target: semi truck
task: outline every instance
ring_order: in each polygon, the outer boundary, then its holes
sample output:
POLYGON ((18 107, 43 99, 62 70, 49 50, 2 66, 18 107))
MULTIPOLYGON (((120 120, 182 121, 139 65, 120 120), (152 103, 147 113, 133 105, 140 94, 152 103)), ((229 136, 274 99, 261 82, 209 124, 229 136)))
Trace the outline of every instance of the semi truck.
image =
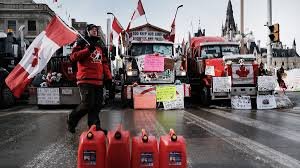
POLYGON ((158 27, 152 25, 148 23, 148 24, 143 25, 129 30, 129 35, 128 46, 123 54, 123 85, 121 95, 123 101, 133 105, 133 98, 135 94, 141 94, 153 91, 158 86, 168 85, 174 86, 177 84, 183 85, 184 89, 184 97, 190 97, 190 86, 187 82, 187 76, 185 67, 186 61, 183 55, 176 53, 175 54, 174 43, 167 40, 164 37, 165 34, 170 33, 169 32, 158 27), (135 93, 133 88, 136 86, 143 89, 140 89, 139 93, 135 93))
POLYGON ((232 96, 237 96, 246 95, 255 98, 257 94, 257 88, 256 90, 257 83, 258 67, 256 59, 253 55, 246 55, 240 54, 239 43, 227 41, 224 38, 215 36, 202 36, 191 38, 189 47, 188 48, 187 56, 188 64, 187 73, 192 90, 192 96, 199 96, 203 105, 210 105, 212 100, 225 99, 231 99, 232 96))

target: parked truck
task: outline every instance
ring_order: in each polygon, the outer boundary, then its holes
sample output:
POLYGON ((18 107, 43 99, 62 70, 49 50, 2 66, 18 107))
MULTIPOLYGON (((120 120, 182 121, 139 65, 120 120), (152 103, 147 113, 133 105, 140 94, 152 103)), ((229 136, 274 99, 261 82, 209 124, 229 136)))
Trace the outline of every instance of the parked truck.
POLYGON ((132 103, 133 99, 134 92, 133 87, 138 86, 141 88, 145 88, 145 90, 141 90, 141 94, 145 93, 150 90, 160 85, 169 85, 182 84, 184 87, 184 96, 189 98, 190 94, 190 85, 186 83, 187 79, 185 66, 186 62, 182 55, 175 53, 174 47, 174 43, 169 41, 165 40, 163 36, 170 32, 149 24, 138 27, 129 30, 129 43, 123 55, 123 79, 122 96, 123 102, 127 102, 132 103), (147 57, 153 59, 158 59, 163 58, 164 65, 162 70, 157 69, 156 65, 153 65, 153 69, 146 68, 146 64, 148 64, 147 57))
POLYGON ((202 36, 198 37, 192 37, 187 53, 188 65, 187 72, 192 90, 192 95, 200 96, 203 105, 210 105, 211 100, 224 99, 229 99, 233 96, 237 96, 246 95, 255 98, 257 94, 256 83, 258 72, 258 67, 256 59, 253 55, 241 55, 239 49, 239 44, 236 42, 230 42, 221 37, 209 36, 202 36))
POLYGON ((12 32, 7 33, 7 34, 3 32, 0 32, 0 107, 7 107, 11 106, 15 104, 16 100, 12 93, 5 83, 5 79, 15 66, 18 60, 19 52, 18 53, 19 46, 12 32))

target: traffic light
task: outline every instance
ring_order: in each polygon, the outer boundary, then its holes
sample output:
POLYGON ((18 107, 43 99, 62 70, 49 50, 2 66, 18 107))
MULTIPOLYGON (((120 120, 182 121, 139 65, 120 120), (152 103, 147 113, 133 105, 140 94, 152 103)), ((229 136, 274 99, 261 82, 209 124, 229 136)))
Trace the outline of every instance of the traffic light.
POLYGON ((269 27, 269 28, 271 32, 271 34, 269 34, 270 40, 273 42, 279 42, 280 40, 280 36, 279 32, 280 34, 279 24, 277 23, 275 24, 274 24, 270 26, 269 27))

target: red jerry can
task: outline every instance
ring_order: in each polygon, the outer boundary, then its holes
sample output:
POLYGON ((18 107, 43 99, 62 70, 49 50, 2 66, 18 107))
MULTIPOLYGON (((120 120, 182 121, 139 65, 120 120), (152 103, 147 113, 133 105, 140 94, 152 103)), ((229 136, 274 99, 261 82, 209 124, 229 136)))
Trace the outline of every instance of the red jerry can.
POLYGON ((187 166, 187 161, 186 146, 185 139, 181 136, 177 136, 172 128, 170 131, 169 135, 161 136, 160 140, 159 149, 159 162, 160 168, 186 168, 187 166))
POLYGON ((132 151, 131 164, 132 168, 159 168, 158 147, 156 138, 153 136, 148 136, 145 130, 143 128, 142 131, 142 136, 138 136, 133 138, 132 141, 132 151))
POLYGON ((130 168, 130 133, 127 131, 122 130, 122 128, 120 125, 119 128, 115 131, 109 131, 107 136, 108 140, 107 159, 107 168, 130 168))
POLYGON ((93 124, 89 130, 90 131, 86 131, 81 134, 79 143, 77 163, 77 167, 80 168, 105 168, 106 160, 106 143, 105 138, 106 140, 104 133, 101 131, 96 131, 96 126, 94 125, 93 124))

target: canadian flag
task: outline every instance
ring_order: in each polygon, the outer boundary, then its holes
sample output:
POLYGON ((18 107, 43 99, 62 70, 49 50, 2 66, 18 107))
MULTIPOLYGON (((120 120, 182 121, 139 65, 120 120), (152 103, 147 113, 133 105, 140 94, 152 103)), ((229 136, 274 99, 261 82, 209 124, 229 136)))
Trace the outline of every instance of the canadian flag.
POLYGON ((145 15, 145 13, 141 0, 139 0, 138 3, 137 9, 135 10, 127 27, 126 31, 128 31, 130 28, 131 22, 137 18, 141 16, 145 15))
POLYGON ((174 43, 175 39, 175 17, 174 19, 171 26, 171 32, 163 37, 165 38, 165 39, 174 43))
POLYGON ((115 16, 112 24, 113 43, 114 45, 118 45, 119 40, 119 36, 120 34, 123 30, 123 29, 120 23, 119 22, 115 16))
POLYGON ((65 45, 71 43, 75 41, 77 37, 77 33, 64 24, 57 16, 54 16, 44 31, 43 31, 36 37, 32 43, 28 48, 25 53, 22 59, 19 63, 8 76, 5 80, 7 85, 13 93, 15 97, 19 98, 23 92, 25 88, 32 80, 38 73, 42 71, 49 61, 54 53, 60 48, 65 45))

